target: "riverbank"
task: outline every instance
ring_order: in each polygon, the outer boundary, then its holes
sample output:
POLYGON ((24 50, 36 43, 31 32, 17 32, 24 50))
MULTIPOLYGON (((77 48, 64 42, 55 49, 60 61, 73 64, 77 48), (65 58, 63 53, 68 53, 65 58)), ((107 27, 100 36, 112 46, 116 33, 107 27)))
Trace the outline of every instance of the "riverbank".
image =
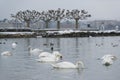
POLYGON ((0 32, 0 38, 31 38, 35 37, 40 36, 44 38, 45 36, 45 38, 49 38, 64 37, 92 37, 107 36, 120 36, 120 31, 111 30, 107 31, 109 30, 105 31, 86 31, 74 30, 76 31, 72 30, 64 30, 62 31, 51 31, 37 32, 39 31, 35 32, 37 31, 27 32, 0 32))
POLYGON ((53 37, 51 38, 58 37, 95 37, 99 36, 97 37, 102 36, 120 36, 120 31, 111 30, 107 31, 109 30, 105 31, 59 31, 49 32, 51 31, 46 32, 46 34, 41 37, 53 37))

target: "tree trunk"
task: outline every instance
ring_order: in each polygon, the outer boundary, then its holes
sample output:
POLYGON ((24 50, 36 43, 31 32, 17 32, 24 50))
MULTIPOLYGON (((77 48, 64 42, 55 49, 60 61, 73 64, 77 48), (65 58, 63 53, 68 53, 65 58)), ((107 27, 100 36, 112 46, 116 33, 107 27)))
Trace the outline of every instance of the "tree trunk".
POLYGON ((57 29, 60 29, 60 21, 57 21, 57 29))
POLYGON ((30 27, 30 22, 26 22, 26 26, 29 27, 30 27))
POLYGON ((46 24, 46 28, 48 28, 48 26, 49 22, 47 21, 44 23, 46 24))
POLYGON ((76 29, 78 29, 78 21, 80 20, 76 19, 75 22, 76 20, 76 29))

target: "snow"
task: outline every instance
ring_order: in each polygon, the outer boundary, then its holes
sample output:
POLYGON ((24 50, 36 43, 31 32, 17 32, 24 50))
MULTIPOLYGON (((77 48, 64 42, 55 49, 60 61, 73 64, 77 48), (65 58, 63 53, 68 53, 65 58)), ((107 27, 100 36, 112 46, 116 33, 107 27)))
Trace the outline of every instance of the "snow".
POLYGON ((5 34, 3 35, 12 34, 22 34, 20 35, 29 34, 34 34, 34 32, 0 32, 0 34, 5 34))
POLYGON ((104 30, 100 31, 87 31, 75 30, 69 29, 71 30, 66 30, 54 31, 47 31, 48 34, 57 34, 55 33, 60 34, 64 34, 77 33, 83 33, 81 32, 86 33, 88 32, 93 33, 112 33, 112 32, 116 33, 120 33, 120 31, 112 30, 106 30, 102 31, 104 30))

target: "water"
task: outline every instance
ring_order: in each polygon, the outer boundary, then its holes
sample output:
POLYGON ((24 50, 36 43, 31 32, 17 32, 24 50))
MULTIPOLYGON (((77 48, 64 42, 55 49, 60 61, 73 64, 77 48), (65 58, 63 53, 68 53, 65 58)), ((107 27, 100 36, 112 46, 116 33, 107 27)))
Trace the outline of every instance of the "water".
POLYGON ((94 37, 90 38, 86 37, 84 38, 18 38, 0 39, 0 52, 6 51, 8 50, 13 52, 13 56, 0 56, 0 80, 69 80, 67 79, 72 80, 119 80, 120 78, 120 68, 119 66, 120 62, 119 58, 120 56, 119 51, 120 53, 120 37, 94 37), (61 52, 63 56, 63 61, 69 61, 74 63, 79 60, 83 61, 85 65, 85 69, 81 70, 73 69, 74 70, 68 69, 69 70, 63 69, 64 70, 58 69, 54 69, 50 64, 46 63, 40 63, 35 60, 36 59, 39 57, 36 55, 30 55, 29 53, 28 46, 32 46, 34 48, 39 48, 42 50, 49 51, 50 53, 50 45, 47 45, 50 43, 54 43, 54 50, 57 50, 61 52), (105 54, 113 54, 117 56, 118 58, 111 66, 107 67, 106 67, 102 65, 100 60, 97 60, 97 58, 99 58, 103 56, 105 54), (15 50, 12 50, 11 44, 14 42, 17 42, 18 44, 15 50))

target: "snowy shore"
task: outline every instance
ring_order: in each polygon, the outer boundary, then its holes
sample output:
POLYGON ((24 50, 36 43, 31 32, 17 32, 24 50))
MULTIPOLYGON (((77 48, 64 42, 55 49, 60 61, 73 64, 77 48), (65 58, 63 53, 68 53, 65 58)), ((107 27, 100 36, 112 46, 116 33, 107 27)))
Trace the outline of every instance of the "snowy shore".
POLYGON ((92 36, 90 37, 101 36, 120 36, 120 31, 113 30, 99 31, 87 31, 73 30, 62 30, 58 31, 48 31, 42 32, 42 34, 39 32, 40 33, 36 32, 0 32, 0 38, 27 38, 40 36, 45 37, 88 37, 92 36))
POLYGON ((62 31, 47 31, 45 35, 42 37, 86 37, 93 36, 91 37, 100 36, 120 36, 120 31, 113 30, 99 31, 87 31, 73 30, 66 30, 62 31))

